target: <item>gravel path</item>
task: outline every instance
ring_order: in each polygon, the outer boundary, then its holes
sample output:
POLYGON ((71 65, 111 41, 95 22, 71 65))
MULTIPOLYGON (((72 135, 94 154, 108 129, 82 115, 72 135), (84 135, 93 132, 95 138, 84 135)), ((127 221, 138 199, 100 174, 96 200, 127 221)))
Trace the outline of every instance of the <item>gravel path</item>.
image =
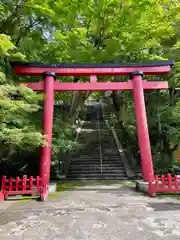
POLYGON ((153 240, 166 239, 171 240, 180 239, 180 200, 171 198, 153 199, 136 192, 129 187, 122 184, 113 184, 108 186, 103 184, 97 185, 91 185, 77 188, 73 190, 67 191, 55 196, 51 197, 44 203, 34 201, 13 203, 9 208, 0 213, 0 240, 56 240, 123 240, 153 240))

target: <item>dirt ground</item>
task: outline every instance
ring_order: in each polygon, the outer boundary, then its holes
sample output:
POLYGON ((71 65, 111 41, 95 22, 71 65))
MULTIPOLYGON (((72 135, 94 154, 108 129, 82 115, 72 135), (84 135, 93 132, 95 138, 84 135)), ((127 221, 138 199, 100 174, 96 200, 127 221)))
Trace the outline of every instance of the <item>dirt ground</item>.
POLYGON ((91 182, 83 186, 59 193, 49 197, 45 203, 33 201, 0 202, 0 240, 58 240, 149 240, 155 240, 164 239, 173 240, 180 239, 180 198, 166 197, 153 199, 137 192, 131 187, 132 183, 127 182, 107 184, 99 182, 98 184, 91 184, 91 182))

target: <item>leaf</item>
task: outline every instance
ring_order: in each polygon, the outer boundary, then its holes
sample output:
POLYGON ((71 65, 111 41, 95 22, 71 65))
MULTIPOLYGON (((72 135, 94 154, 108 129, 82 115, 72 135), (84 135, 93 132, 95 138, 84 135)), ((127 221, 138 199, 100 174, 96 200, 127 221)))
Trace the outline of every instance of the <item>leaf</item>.
POLYGON ((3 54, 4 54, 9 50, 13 48, 14 48, 14 44, 11 42, 11 38, 8 36, 4 34, 0 34, 0 53, 3 54))

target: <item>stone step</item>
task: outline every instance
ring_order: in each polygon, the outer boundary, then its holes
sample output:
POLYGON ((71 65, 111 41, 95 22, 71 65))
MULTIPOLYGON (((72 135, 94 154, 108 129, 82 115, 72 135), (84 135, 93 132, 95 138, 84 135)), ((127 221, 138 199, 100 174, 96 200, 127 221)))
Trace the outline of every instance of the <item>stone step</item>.
POLYGON ((98 156, 91 156, 89 157, 85 157, 81 158, 83 157, 79 158, 81 157, 72 158, 71 161, 77 161, 81 162, 85 161, 83 162, 94 161, 99 161, 100 163, 100 157, 98 156))
MULTIPOLYGON (((96 152, 91 152, 88 154, 84 154, 73 156, 79 159, 89 159, 100 158, 100 153, 98 152, 94 153, 96 152)), ((105 159, 110 159, 108 158, 115 159, 121 159, 120 155, 108 155, 102 154, 102 157, 105 159)))
MULTIPOLYGON (((79 164, 84 163, 91 163, 89 162, 94 163, 101 163, 101 160, 99 159, 73 159, 72 158, 71 163, 81 163, 79 164)), ((122 163, 122 160, 120 159, 105 159, 107 160, 102 159, 102 163, 106 164, 111 163, 122 163)))
POLYGON ((100 130, 102 157, 102 164, 103 174, 101 174, 101 168, 99 146, 99 138, 98 140, 99 131, 97 122, 93 121, 93 122, 89 121, 84 123, 82 130, 80 134, 79 142, 82 143, 85 148, 86 149, 82 149, 80 154, 73 157, 67 174, 67 179, 73 180, 82 179, 116 179, 123 180, 127 179, 127 178, 123 163, 118 151, 111 131, 108 127, 105 122, 100 122, 100 130))
POLYGON ((75 162, 78 163, 76 162, 81 163, 89 163, 90 162, 95 163, 97 163, 95 162, 100 163, 100 159, 99 158, 93 159, 82 159, 76 158, 78 159, 72 159, 71 162, 75 162))
POLYGON ((72 159, 72 161, 85 161, 85 162, 93 160, 91 161, 100 161, 100 157, 98 156, 88 156, 90 157, 86 156, 88 157, 77 157, 72 159))
POLYGON ((125 179, 126 175, 124 174, 118 174, 112 173, 114 174, 102 173, 104 174, 98 173, 90 173, 92 174, 88 173, 90 174, 86 173, 78 173, 76 174, 72 173, 74 174, 69 174, 68 173, 67 178, 73 177, 71 178, 79 177, 83 178, 92 177, 90 178, 94 177, 98 178, 99 177, 103 175, 103 176, 108 177, 124 177, 125 179))
MULTIPOLYGON (((106 169, 102 168, 103 175, 104 174, 112 174, 125 175, 125 170, 123 169, 106 169)), ((75 174, 79 175, 77 174, 88 174, 89 176, 90 170, 91 169, 69 169, 68 174, 72 174, 71 175, 75 174)), ((101 173, 101 169, 100 168, 99 169, 95 169, 91 170, 93 171, 93 174, 101 173)))
POLYGON ((84 177, 80 176, 82 177, 78 176, 74 177, 70 176, 67 177, 67 180, 127 180, 127 177, 125 176, 105 176, 100 175, 96 176, 92 176, 84 177))
POLYGON ((82 155, 75 157, 78 159, 99 159, 100 157, 100 155, 98 154, 94 155, 91 153, 93 155, 82 155))
POLYGON ((104 156, 102 155, 103 160, 121 160, 121 157, 119 156, 106 156, 108 155, 104 156))
MULTIPOLYGON (((88 169, 86 170, 91 169, 95 169, 93 170, 97 169, 101 169, 101 165, 99 164, 93 164, 87 165, 89 164, 83 164, 85 165, 80 165, 78 166, 74 165, 73 167, 72 164, 69 168, 69 170, 73 169, 75 170, 84 169, 88 169)), ((102 164, 102 168, 106 170, 108 169, 111 170, 116 169, 114 170, 118 169, 116 170, 121 169, 119 170, 124 169, 124 166, 122 165, 118 165, 108 164, 106 165, 102 164)))
MULTIPOLYGON (((90 154, 86 155, 86 154, 73 156, 80 159, 87 159, 92 158, 90 159, 95 158, 100 158, 100 154, 99 152, 94 153, 96 152, 90 152, 90 154)), ((103 158, 107 159, 111 158, 112 159, 118 159, 122 158, 118 155, 101 155, 103 158)))
MULTIPOLYGON (((77 169, 73 168, 72 168, 68 170, 68 174, 71 173, 81 173, 79 172, 92 173, 101 172, 101 168, 100 167, 98 168, 78 168, 80 169, 76 168, 77 169)), ((102 171, 105 173, 116 173, 121 174, 119 173, 125 174, 125 169, 123 168, 106 169, 102 168, 102 171)))
MULTIPOLYGON (((101 168, 100 164, 83 164, 81 165, 77 165, 79 166, 73 165, 72 164, 69 168, 69 170, 72 169, 87 169, 92 170, 99 169, 101 168)), ((110 165, 110 164, 107 166, 102 165, 102 167, 106 168, 105 169, 109 168, 113 169, 111 168, 115 169, 113 168, 118 169, 124 169, 124 166, 122 165, 110 165)))
MULTIPOLYGON (((101 164, 98 160, 98 162, 94 162, 84 163, 77 164, 77 162, 72 162, 70 166, 71 167, 75 168, 78 167, 76 168, 83 167, 97 167, 101 166, 101 164)), ((111 163, 102 163, 103 167, 108 168, 110 167, 115 168, 124 167, 123 163, 119 162, 121 163, 115 163, 109 162, 111 163)))
MULTIPOLYGON (((102 155, 105 156, 118 157, 120 157, 120 155, 117 150, 117 149, 113 152, 108 152, 107 150, 105 151, 102 150, 102 155)), ((83 154, 82 153, 82 155, 83 155, 83 154)))
MULTIPOLYGON (((95 159, 93 160, 100 159, 100 154, 95 154, 97 155, 93 154, 95 155, 92 154, 91 156, 74 156, 73 159, 78 160, 78 159, 81 160, 86 160, 84 161, 88 160, 87 161, 91 159, 91 160, 95 159)), ((103 156, 102 154, 102 159, 106 161, 107 160, 121 160, 121 157, 119 156, 103 156)))
MULTIPOLYGON (((83 163, 95 162, 99 162, 100 163, 101 162, 100 158, 92 159, 94 158, 88 159, 83 159, 75 158, 70 160, 72 161, 70 162, 76 162, 81 163, 85 162, 83 163)), ((106 164, 111 163, 111 162, 114 163, 122 163, 122 160, 120 159, 115 159, 111 158, 109 159, 102 159, 102 162, 106 164)))
MULTIPOLYGON (((101 164, 98 160, 98 162, 87 162, 89 163, 82 162, 78 163, 80 162, 76 163, 78 162, 72 162, 70 166, 71 168, 75 168, 77 165, 77 168, 90 167, 95 167, 95 166, 97 167, 101 165, 101 164)), ((111 162, 107 163, 102 163, 102 164, 106 169, 107 167, 120 168, 124 168, 124 165, 121 163, 114 163, 111 162)))

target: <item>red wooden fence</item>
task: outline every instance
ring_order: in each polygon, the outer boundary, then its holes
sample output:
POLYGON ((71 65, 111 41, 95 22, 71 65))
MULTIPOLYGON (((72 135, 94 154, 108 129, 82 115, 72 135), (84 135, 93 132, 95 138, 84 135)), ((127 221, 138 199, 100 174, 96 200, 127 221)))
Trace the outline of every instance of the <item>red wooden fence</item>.
POLYGON ((47 190, 47 179, 46 175, 42 180, 38 175, 35 179, 32 175, 28 179, 26 175, 22 178, 16 177, 14 180, 11 176, 8 180, 6 176, 3 176, 2 178, 2 182, 1 199, 1 201, 3 197, 5 199, 10 195, 23 195, 27 194, 40 196, 40 197, 43 202, 46 198, 48 193, 47 190))
POLYGON ((168 176, 160 176, 162 177, 155 176, 154 180, 149 182, 148 191, 149 195, 155 197, 156 195, 156 193, 169 193, 180 192, 180 176, 173 176, 170 174, 166 175, 168 176))

